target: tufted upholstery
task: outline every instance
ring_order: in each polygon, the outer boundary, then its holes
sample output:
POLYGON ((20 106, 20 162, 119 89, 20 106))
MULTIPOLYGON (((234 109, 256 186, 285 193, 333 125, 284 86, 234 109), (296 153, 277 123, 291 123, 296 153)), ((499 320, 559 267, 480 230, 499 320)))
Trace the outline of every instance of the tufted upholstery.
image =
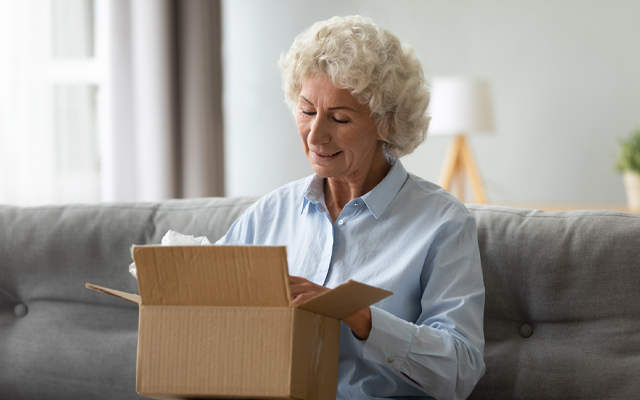
MULTIPOLYGON (((487 295, 485 319, 487 373, 473 392, 471 398, 637 398, 640 386, 640 216, 613 212, 564 212, 554 213, 499 207, 468 205, 478 222, 479 240, 487 295)), ((85 289, 85 281, 136 293, 136 282, 127 272, 130 244, 158 243, 168 229, 218 239, 254 198, 172 200, 156 204, 120 204, 26 208, 0 206, 0 399, 139 399, 135 392, 135 366, 138 307, 85 289)))
POLYGON ((546 212, 499 207, 467 205, 476 218, 486 292, 485 317, 485 356, 487 371, 470 398, 511 398, 582 399, 589 398, 636 399, 640 397, 640 216, 610 211, 546 212))
POLYGON ((157 244, 169 229, 216 239, 222 236, 233 222, 255 199, 203 199, 186 201, 168 201, 158 204, 123 204, 26 208, 0 207, 0 398, 9 400, 36 399, 115 399, 122 400, 140 398, 135 391, 135 380, 138 310, 136 305, 87 290, 83 285, 88 282, 137 294, 137 283, 128 271, 131 244, 157 244), (26 315, 19 316, 20 312, 26 305, 26 315))

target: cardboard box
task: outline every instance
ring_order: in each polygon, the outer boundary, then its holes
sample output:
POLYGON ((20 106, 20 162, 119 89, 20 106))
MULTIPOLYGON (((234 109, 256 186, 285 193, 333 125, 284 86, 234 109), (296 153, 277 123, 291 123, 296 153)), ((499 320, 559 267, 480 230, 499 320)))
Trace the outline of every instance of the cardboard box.
POLYGON ((140 305, 137 359, 137 391, 140 395, 157 398, 199 398, 336 399, 340 320, 393 294, 352 280, 299 306, 291 306, 285 247, 260 246, 133 246, 132 252, 137 269, 140 296, 86 283, 87 287, 140 305))

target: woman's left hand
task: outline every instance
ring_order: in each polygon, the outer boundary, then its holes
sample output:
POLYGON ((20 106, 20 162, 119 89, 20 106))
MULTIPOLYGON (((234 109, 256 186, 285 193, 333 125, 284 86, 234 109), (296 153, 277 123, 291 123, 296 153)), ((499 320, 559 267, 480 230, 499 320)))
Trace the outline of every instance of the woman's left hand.
MULTIPOLYGON (((299 305, 330 290, 323 286, 318 285, 304 278, 290 275, 289 280, 292 303, 292 305, 299 305)), ((345 324, 350 327, 357 336, 362 339, 367 339, 372 327, 371 312, 369 307, 367 307, 344 319, 345 324)))

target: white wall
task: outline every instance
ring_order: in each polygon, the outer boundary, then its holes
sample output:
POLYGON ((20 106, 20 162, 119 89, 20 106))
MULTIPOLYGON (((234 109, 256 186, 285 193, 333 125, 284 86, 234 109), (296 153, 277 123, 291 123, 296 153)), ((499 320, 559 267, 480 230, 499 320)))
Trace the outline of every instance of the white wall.
MULTIPOLYGON (((472 137, 472 145, 492 202, 601 203, 624 203, 624 188, 613 167, 617 140, 640 124, 640 2, 636 0, 595 1, 575 0, 539 0, 532 2, 506 0, 404 1, 263 1, 233 0, 223 2, 224 19, 226 165, 227 195, 260 195, 285 183, 312 173, 302 152, 293 119, 282 99, 280 76, 276 66, 280 53, 287 50, 296 35, 314 22, 336 15, 357 14, 369 16, 378 24, 395 32, 403 42, 411 45, 422 62, 427 76, 457 74, 488 78, 493 84, 497 128, 494 135, 472 137)), ((433 181, 437 180, 450 138, 433 137, 403 161, 408 170, 433 181)))

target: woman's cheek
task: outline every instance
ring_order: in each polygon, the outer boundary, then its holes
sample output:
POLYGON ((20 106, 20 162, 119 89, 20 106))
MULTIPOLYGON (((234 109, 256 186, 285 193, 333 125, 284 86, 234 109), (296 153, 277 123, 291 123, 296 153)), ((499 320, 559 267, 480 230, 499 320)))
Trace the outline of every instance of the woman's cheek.
POLYGON ((309 130, 309 123, 306 121, 302 120, 298 120, 297 122, 297 126, 300 137, 304 139, 308 136, 309 130))

